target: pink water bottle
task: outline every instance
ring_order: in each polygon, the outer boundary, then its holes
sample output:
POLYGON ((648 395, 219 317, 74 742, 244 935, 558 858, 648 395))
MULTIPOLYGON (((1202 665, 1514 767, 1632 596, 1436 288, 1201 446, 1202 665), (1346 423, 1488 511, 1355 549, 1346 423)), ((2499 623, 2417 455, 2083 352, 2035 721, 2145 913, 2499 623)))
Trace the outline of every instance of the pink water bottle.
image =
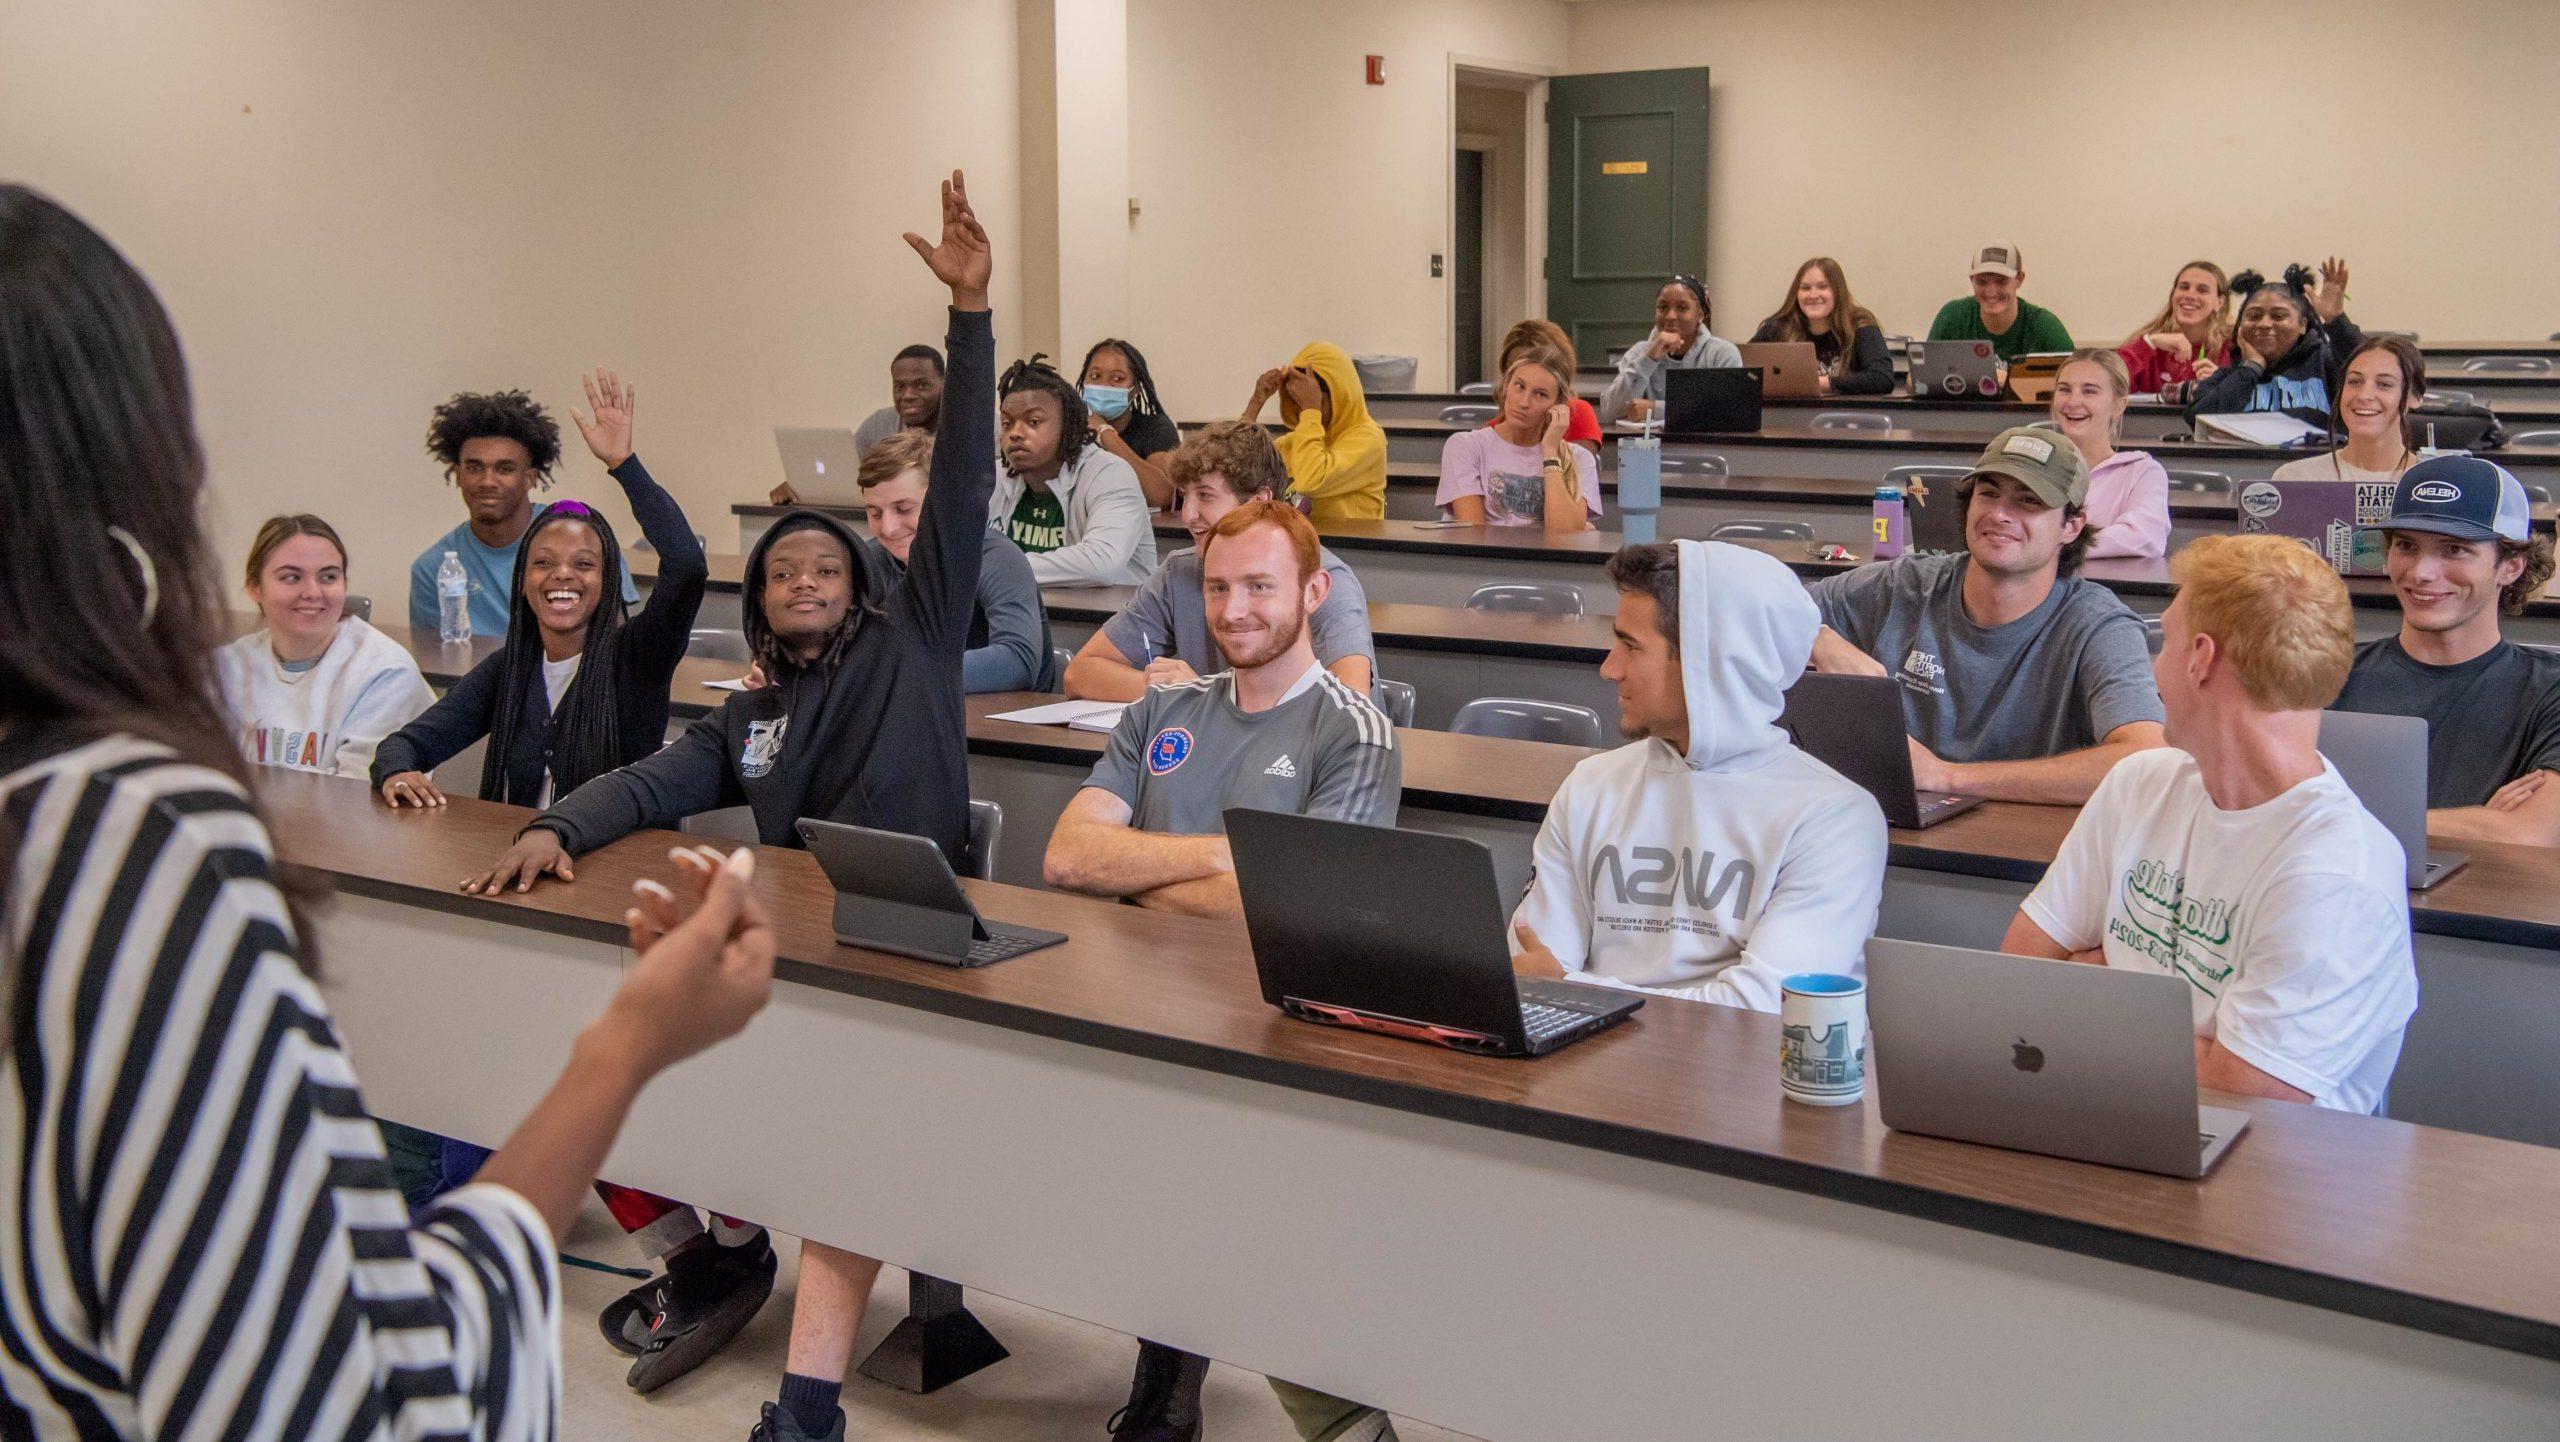
POLYGON ((1903 492, 1897 487, 1881 486, 1874 493, 1872 515, 1872 557, 1879 560, 1897 557, 1904 553, 1907 543, 1906 512, 1903 492))

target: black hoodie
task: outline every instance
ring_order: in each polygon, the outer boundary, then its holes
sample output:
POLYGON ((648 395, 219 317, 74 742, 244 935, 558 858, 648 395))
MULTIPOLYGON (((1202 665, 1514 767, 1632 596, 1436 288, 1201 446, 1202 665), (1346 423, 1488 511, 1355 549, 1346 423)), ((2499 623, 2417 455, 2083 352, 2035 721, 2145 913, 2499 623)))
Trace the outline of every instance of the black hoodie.
POLYGON ((947 338, 948 371, 930 479, 907 569, 894 585, 875 588, 865 574, 868 550, 846 526, 817 512, 793 512, 767 531, 748 559, 745 625, 751 643, 765 632, 756 579, 770 545, 787 531, 822 526, 842 540, 852 561, 855 626, 835 664, 778 676, 773 687, 737 695, 657 754, 582 785, 530 823, 556 832, 571 854, 581 854, 633 832, 723 807, 750 805, 764 844, 798 847, 798 819, 833 820, 927 837, 965 874, 968 792, 962 676, 996 471, 991 313, 953 310, 947 338))
POLYGON ((2364 342, 2364 334, 2345 316, 2322 323, 2306 299, 2301 301, 2303 313, 2311 322, 2297 342, 2271 365, 2263 367, 2237 359, 2239 352, 2235 343, 2234 362, 2196 385, 2186 413, 2190 419, 2203 415, 2279 411, 2324 429, 2329 428, 2348 359, 2364 342))

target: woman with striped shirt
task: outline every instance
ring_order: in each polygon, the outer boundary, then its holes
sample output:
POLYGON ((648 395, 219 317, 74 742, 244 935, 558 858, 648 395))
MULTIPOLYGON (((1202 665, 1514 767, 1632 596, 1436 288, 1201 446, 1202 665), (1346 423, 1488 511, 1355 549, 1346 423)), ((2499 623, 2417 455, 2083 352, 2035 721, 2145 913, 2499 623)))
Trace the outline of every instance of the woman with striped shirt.
POLYGON ((739 1030, 769 993, 774 940, 750 886, 752 855, 689 854, 679 868, 692 908, 644 895, 630 925, 639 960, 606 1010, 578 1039, 563 1075, 472 1185, 407 1214, 306 960, 309 953, 217 699, 210 659, 222 633, 219 591, 196 520, 203 468, 175 333, 147 284, 112 247, 68 212, 23 188, 0 185, 0 878, 0 1024, 0 1436, 103 1438, 547 1438, 557 1429, 558 1331, 555 1247, 640 1086, 662 1069, 739 1030))

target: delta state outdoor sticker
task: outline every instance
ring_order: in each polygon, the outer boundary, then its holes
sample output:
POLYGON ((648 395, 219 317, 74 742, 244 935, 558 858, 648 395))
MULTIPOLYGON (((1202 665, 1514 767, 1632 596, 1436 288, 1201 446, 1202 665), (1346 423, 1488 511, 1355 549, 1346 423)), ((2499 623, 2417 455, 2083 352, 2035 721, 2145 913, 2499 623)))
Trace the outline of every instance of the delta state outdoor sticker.
POLYGON ((1176 727, 1159 731, 1148 746, 1147 761, 1151 774, 1162 776, 1178 768, 1187 758, 1193 747, 1193 737, 1187 729, 1176 727))

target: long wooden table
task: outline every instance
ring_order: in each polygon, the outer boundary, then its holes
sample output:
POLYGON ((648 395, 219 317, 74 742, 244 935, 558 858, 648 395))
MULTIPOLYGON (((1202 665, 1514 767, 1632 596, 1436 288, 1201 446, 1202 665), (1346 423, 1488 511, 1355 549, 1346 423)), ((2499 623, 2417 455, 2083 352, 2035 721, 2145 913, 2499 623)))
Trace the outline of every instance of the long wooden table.
MULTIPOLYGON (((1482 1058, 1292 1022, 1262 1003, 1239 928, 994 884, 965 884, 987 916, 1067 931, 1067 944, 983 970, 955 971, 834 943, 829 888, 805 854, 765 850, 757 872, 783 957, 773 1003, 744 1036, 661 1077, 637 1104, 604 1168, 614 1178, 1503 1442, 1802 1432, 1918 1438, 2045 1435, 2148 1441, 2200 1415, 2231 1436, 2546 1436, 2560 1404, 2560 1238, 2547 1223, 2560 1152, 2276 1102, 2244 1101, 2254 1123, 2212 1178, 2182 1182, 1883 1130, 1873 1104, 1809 1110, 1779 1098, 1776 1017, 1661 999, 1616 1031, 1534 1063, 1482 1058), (1636 1340, 1715 1339, 1671 1354, 1636 1340)), ((454 879, 520 827, 526 812, 464 799, 436 812, 391 812, 351 783, 270 771, 261 783, 282 857, 336 885, 314 922, 340 1027, 378 1113, 493 1144, 533 1100, 628 963, 619 923, 632 880, 663 874, 670 834, 639 834, 582 859, 577 882, 484 901, 455 894, 454 879)))

